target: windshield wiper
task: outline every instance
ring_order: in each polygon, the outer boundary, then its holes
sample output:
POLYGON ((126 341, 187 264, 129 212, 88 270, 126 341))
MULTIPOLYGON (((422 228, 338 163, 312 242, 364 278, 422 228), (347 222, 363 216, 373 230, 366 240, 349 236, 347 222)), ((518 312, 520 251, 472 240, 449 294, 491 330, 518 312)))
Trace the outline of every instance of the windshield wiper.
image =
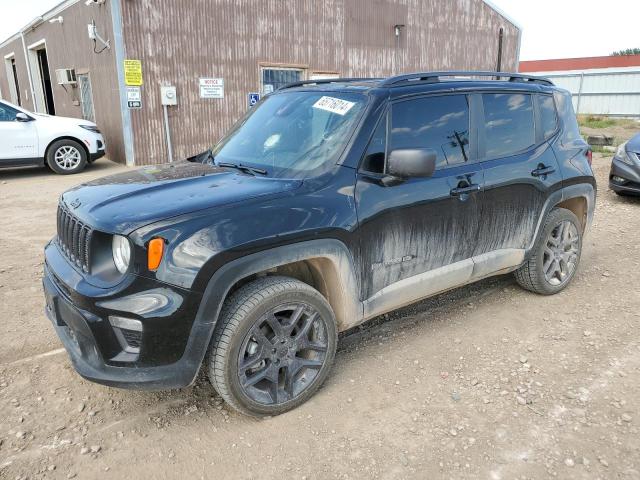
POLYGON ((249 166, 227 162, 218 162, 217 166, 237 169, 245 173, 253 175, 254 177, 256 173, 262 175, 267 175, 268 172, 266 170, 249 166))

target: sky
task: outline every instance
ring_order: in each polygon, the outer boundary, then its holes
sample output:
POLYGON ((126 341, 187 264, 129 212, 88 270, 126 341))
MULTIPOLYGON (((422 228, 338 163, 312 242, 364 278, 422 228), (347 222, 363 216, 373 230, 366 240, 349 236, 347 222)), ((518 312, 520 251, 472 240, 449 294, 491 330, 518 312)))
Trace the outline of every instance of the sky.
MULTIPOLYGON (((610 55, 614 51, 629 48, 640 48, 640 0, 493 0, 491 1, 516 21, 523 29, 521 49, 521 60, 610 55)), ((58 4, 61 0, 0 0, 0 42, 15 33, 34 18, 58 4)))

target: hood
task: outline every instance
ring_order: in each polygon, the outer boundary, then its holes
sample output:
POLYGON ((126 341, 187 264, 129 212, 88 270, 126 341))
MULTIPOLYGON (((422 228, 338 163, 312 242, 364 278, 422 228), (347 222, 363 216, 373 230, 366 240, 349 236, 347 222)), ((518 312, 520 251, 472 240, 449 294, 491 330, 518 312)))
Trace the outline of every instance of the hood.
POLYGON ((35 113, 29 112, 29 115, 35 117, 38 121, 55 123, 58 127, 62 125, 77 126, 82 125, 97 126, 94 122, 78 118, 65 117, 57 116, 52 116, 47 114, 41 113, 35 113))
POLYGON ((64 193, 61 199, 70 211, 84 222, 103 232, 127 234, 140 227, 175 216, 267 195, 272 195, 293 190, 301 185, 301 181, 253 176, 211 165, 184 161, 172 164, 146 167, 98 179, 78 186, 64 193))
POLYGON ((629 140, 626 147, 628 151, 630 151, 640 153, 640 134, 637 134, 629 140))

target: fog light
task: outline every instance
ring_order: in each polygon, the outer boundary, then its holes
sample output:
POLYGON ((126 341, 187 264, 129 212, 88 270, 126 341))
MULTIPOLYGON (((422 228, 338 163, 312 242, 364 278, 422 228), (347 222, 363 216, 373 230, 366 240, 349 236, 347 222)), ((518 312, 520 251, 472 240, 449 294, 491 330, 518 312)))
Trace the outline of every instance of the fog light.
POLYGON ((612 180, 617 183, 622 183, 626 182, 626 179, 623 178, 618 176, 614 176, 613 175, 612 180))
POLYGON ((117 339, 124 352, 135 354, 139 354, 142 336, 142 321, 116 316, 109 316, 109 321, 112 326, 117 339))

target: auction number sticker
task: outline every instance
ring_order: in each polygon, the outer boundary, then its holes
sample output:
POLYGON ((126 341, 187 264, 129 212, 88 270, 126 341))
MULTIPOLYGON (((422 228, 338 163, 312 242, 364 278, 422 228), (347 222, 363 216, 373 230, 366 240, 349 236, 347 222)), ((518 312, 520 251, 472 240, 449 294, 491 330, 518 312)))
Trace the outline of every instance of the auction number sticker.
POLYGON ((341 115, 345 115, 355 104, 354 102, 350 102, 345 100, 333 97, 327 96, 322 96, 313 106, 313 107, 341 115))

